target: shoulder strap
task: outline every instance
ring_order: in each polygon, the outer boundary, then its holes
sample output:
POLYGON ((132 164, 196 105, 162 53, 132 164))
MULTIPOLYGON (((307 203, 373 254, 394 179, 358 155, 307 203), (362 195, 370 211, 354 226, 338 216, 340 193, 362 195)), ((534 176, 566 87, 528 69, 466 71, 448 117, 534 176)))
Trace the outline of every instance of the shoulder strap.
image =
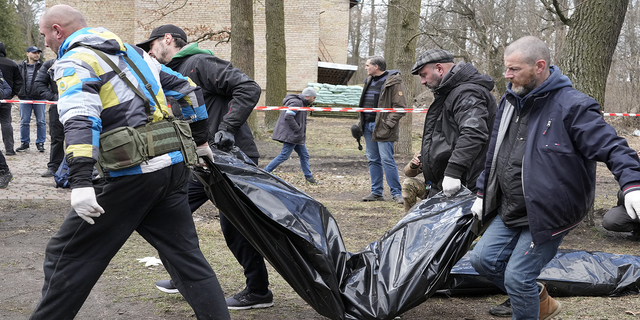
MULTIPOLYGON (((81 46, 91 50, 95 53, 112 68, 125 83, 144 101, 145 111, 148 118, 149 123, 152 122, 153 117, 152 117, 149 100, 139 89, 132 84, 130 80, 126 77, 126 73, 119 69, 114 62, 101 51, 91 47, 84 44, 78 44, 81 46)), ((135 65, 125 53, 124 58, 141 80, 150 94, 153 98, 156 105, 159 108, 160 105, 156 97, 151 89, 151 85, 146 81, 146 79, 135 65)))

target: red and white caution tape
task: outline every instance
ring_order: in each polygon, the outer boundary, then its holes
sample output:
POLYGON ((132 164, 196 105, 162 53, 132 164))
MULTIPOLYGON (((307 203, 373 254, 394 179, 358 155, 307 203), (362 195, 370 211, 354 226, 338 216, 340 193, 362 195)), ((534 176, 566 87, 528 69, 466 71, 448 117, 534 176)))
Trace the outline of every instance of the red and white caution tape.
MULTIPOLYGON (((413 109, 411 108, 370 108, 348 107, 296 107, 274 106, 256 106, 254 110, 266 111, 269 110, 283 110, 306 111, 337 112, 352 112, 393 113, 428 113, 428 108, 413 109)), ((37 104, 57 104, 57 101, 33 100, 4 100, 0 99, 0 103, 14 103, 37 104)), ((640 117, 640 113, 607 113, 603 112, 603 116, 615 116, 636 117, 640 117)))
POLYGON ((636 117, 640 117, 640 114, 635 113, 604 113, 603 111, 603 116, 625 116, 636 117))
POLYGON ((386 113, 390 112, 395 113, 427 113, 428 109, 395 108, 369 108, 347 107, 295 107, 273 106, 256 106, 254 110, 284 110, 307 111, 314 111, 337 112, 370 112, 377 113, 381 112, 386 113))
POLYGON ((49 104, 54 105, 52 104, 57 104, 57 101, 36 100, 0 100, 0 103, 14 103, 33 104, 49 104))

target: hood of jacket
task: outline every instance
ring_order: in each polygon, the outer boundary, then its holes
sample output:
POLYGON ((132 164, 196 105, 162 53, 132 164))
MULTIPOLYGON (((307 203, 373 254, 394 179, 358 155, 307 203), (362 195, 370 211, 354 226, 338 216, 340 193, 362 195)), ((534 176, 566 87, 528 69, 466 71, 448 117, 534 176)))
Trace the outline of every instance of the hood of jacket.
POLYGON ((550 76, 539 86, 523 97, 521 97, 514 93, 512 89, 512 83, 508 83, 507 88, 507 94, 512 95, 515 100, 517 104, 517 108, 521 107, 524 101, 528 98, 534 96, 541 96, 549 92, 565 87, 571 87, 572 84, 569 78, 561 73, 558 67, 553 64, 550 68, 550 76))
POLYGON ((387 87, 397 84, 401 82, 402 82, 401 73, 399 70, 388 70, 388 75, 385 81, 384 86, 387 87))
POLYGON ((0 42, 0 57, 6 57, 6 48, 4 44, 5 43, 0 42))
POLYGON ((477 69, 470 63, 460 62, 452 67, 444 77, 440 85, 435 89, 433 91, 435 95, 448 95, 449 92, 462 83, 473 83, 481 86, 487 88, 490 92, 494 87, 495 82, 490 76, 479 73, 477 69))
POLYGON ((292 100, 300 100, 303 105, 303 106, 307 106, 309 103, 307 99, 301 94, 287 94, 283 100, 283 105, 285 105, 285 106, 293 102, 292 100))
POLYGON ((193 43, 184 47, 177 53, 172 57, 172 60, 197 54, 207 54, 213 56, 215 56, 212 50, 206 49, 201 49, 198 47, 198 43, 193 43))
POLYGON ((100 27, 98 28, 84 28, 77 31, 70 35, 63 43, 60 47, 58 53, 58 57, 62 57, 68 51, 81 43, 82 44, 86 45, 99 50, 107 54, 115 54, 126 51, 124 44, 119 37, 105 28, 100 27))

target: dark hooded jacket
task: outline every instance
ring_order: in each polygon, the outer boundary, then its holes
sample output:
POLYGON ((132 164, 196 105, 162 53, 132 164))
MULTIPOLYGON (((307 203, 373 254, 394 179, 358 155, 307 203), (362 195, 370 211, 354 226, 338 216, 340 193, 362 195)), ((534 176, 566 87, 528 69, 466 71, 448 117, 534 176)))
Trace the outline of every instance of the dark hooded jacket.
POLYGON ((490 91, 495 86, 492 78, 486 75, 480 74, 472 64, 462 62, 453 66, 443 78, 441 83, 434 91, 434 101, 429 108, 424 124, 421 154, 422 170, 426 181, 430 181, 435 190, 441 190, 441 183, 445 176, 460 179, 462 184, 471 190, 475 191, 477 178, 483 169, 492 125, 494 121, 496 108, 496 101, 490 91))
POLYGON ((0 71, 2 71, 4 78, 12 89, 12 93, 9 98, 18 95, 23 83, 22 77, 20 73, 18 65, 12 60, 6 57, 6 48, 4 44, 0 41, 0 71))
MULTIPOLYGON (((404 95, 405 91, 401 76, 400 71, 396 70, 388 70, 389 74, 383 85, 378 102, 378 108, 406 108, 406 100, 404 95)), ((372 136, 372 141, 380 142, 397 141, 399 136, 399 122, 405 113, 385 112, 376 113, 375 124, 372 136)), ((368 77, 365 81, 362 95, 358 106, 362 107, 364 103, 364 96, 371 83, 372 77, 368 77)), ((364 120, 364 114, 359 113, 359 126, 361 131, 364 132, 365 121, 364 120)))
POLYGON ((0 99, 5 99, 10 98, 10 97, 12 90, 7 81, 5 80, 3 75, 1 71, 0 72, 0 99))
POLYGON ((521 166, 521 180, 529 226, 534 244, 541 244, 574 228, 586 215, 594 200, 595 194, 596 161, 604 161, 619 183, 625 193, 640 189, 640 164, 637 153, 629 147, 625 139, 618 136, 614 128, 604 121, 598 103, 592 98, 573 88, 569 79, 555 66, 550 67, 551 74, 541 85, 522 99, 514 94, 509 83, 506 92, 499 103, 484 170, 478 179, 478 195, 484 199, 482 221, 487 222, 495 216, 501 203, 500 194, 508 191, 498 189, 497 172, 503 168, 497 168, 495 158, 502 146, 506 131, 516 109, 529 104, 530 110, 524 154, 521 166))
POLYGON ((261 88, 255 81, 238 69, 232 66, 230 62, 215 57, 212 51, 199 49, 196 42, 185 47, 172 57, 171 61, 166 66, 189 78, 202 88, 208 114, 209 144, 213 146, 213 140, 216 132, 223 129, 235 135, 235 143, 248 157, 259 158, 259 153, 250 129, 246 121, 252 111, 257 104, 261 94, 261 88))
MULTIPOLYGON (((272 139, 277 141, 300 145, 304 145, 306 138, 307 111, 289 110, 282 110, 276 123, 272 138, 272 139)), ((283 105, 286 107, 304 107, 309 104, 308 100, 301 94, 288 94, 283 101, 283 105)))
POLYGON ((56 83, 52 79, 49 70, 55 62, 56 58, 45 61, 43 64, 35 78, 34 86, 35 86, 34 90, 44 99, 50 101, 58 101, 58 92, 56 83))

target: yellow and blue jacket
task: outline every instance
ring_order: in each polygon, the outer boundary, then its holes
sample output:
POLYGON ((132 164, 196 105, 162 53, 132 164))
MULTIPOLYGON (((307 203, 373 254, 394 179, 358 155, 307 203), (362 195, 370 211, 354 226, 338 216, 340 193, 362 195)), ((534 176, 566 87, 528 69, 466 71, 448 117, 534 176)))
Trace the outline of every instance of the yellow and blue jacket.
MULTIPOLYGON (((84 28, 75 32, 64 41, 58 52, 58 60, 53 67, 59 94, 58 104, 60 119, 64 126, 66 145, 66 159, 70 166, 71 188, 90 185, 90 179, 82 178, 74 174, 74 166, 87 168, 87 164, 93 165, 98 160, 99 138, 101 133, 123 126, 136 127, 148 123, 143 100, 126 84, 106 62, 90 49, 78 45, 85 45, 103 52, 124 72, 129 81, 141 91, 149 101, 154 122, 162 120, 164 114, 170 113, 166 100, 167 96, 174 98, 179 102, 184 118, 190 121, 196 143, 200 144, 206 141, 206 121, 208 117, 201 90, 188 78, 160 64, 140 48, 123 43, 119 37, 104 28, 84 28), (150 85, 151 89, 147 90, 135 72, 131 70, 123 57, 125 54, 132 60, 150 85), (154 96, 160 105, 155 105, 154 96)), ((155 157, 140 165, 120 170, 105 172, 106 176, 114 177, 152 172, 183 161, 183 156, 179 150, 155 157)))

